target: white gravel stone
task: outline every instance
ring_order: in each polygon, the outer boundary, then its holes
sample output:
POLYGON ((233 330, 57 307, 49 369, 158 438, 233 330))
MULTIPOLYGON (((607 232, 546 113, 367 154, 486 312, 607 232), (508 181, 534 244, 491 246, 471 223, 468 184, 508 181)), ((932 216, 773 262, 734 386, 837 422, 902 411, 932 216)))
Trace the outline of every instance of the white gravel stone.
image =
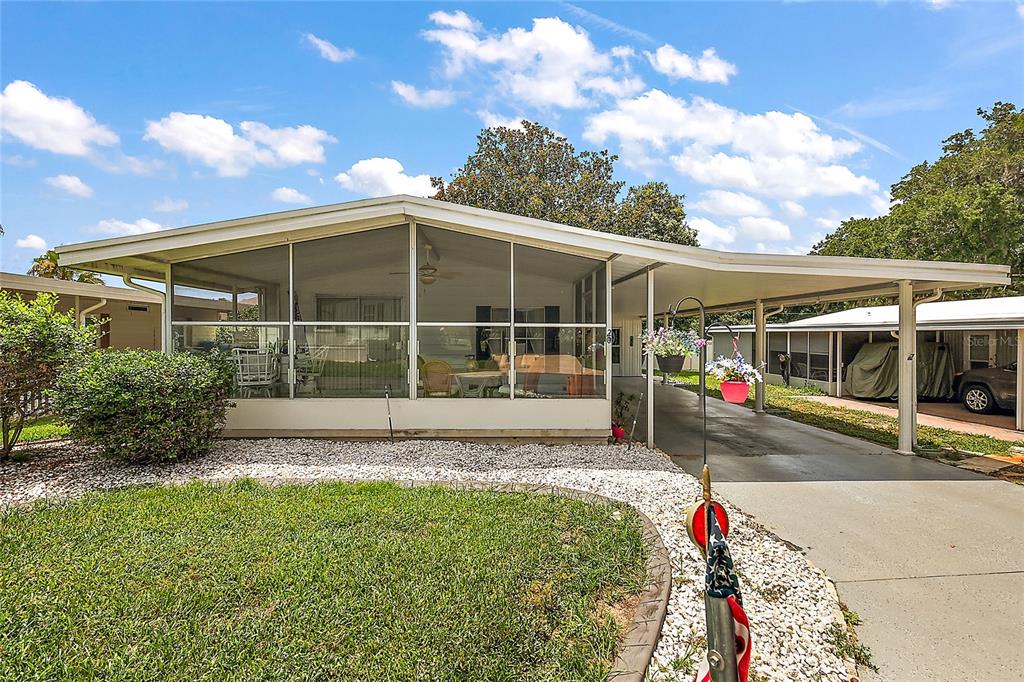
MULTIPOLYGON (((194 461, 163 465, 129 465, 100 460, 88 451, 65 444, 42 452, 30 462, 0 464, 0 505, 24 503, 43 498, 74 497, 87 491, 136 484, 179 483, 194 479, 227 480, 249 476, 265 480, 389 479, 394 480, 476 480, 551 484, 592 492, 627 502, 651 517, 671 554, 674 583, 666 621, 649 676, 655 680, 693 680, 693 673, 683 673, 685 658, 695 666, 706 650, 702 643, 704 628, 702 559, 687 537, 683 511, 701 495, 699 481, 659 456, 640 447, 565 445, 561 446, 476 444, 447 441, 355 442, 298 439, 222 440, 208 456, 194 461)), ((723 500, 730 513, 730 547, 740 578, 753 636, 752 679, 848 681, 847 667, 827 642, 827 631, 835 621, 835 594, 824 575, 799 553, 723 500)))

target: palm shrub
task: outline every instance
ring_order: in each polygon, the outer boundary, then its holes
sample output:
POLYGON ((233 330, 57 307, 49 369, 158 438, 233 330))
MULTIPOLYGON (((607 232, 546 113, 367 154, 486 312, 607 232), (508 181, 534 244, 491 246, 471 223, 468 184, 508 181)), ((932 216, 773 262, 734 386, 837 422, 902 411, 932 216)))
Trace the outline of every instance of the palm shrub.
POLYGON ((81 327, 76 325, 75 316, 70 312, 60 312, 57 308, 58 298, 51 294, 40 294, 30 301, 7 291, 0 290, 0 429, 2 436, 0 447, 0 461, 8 457, 27 423, 45 413, 48 407, 44 392, 51 387, 62 366, 70 360, 94 350, 98 331, 95 327, 81 327))
POLYGON ((227 358, 217 353, 166 355, 157 351, 128 350, 96 353, 69 367, 59 377, 54 390, 54 406, 69 424, 71 437, 87 444, 98 446, 105 457, 132 462, 167 462, 195 457, 207 453, 224 424, 233 380, 233 368, 227 358))

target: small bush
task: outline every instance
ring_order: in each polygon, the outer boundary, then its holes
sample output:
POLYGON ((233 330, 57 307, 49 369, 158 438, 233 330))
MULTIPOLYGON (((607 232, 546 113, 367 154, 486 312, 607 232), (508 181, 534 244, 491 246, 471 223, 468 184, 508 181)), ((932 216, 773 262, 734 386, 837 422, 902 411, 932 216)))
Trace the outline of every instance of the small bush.
POLYGON ((33 300, 24 300, 18 295, 0 289, 0 435, 0 461, 8 457, 27 425, 47 412, 48 404, 43 398, 45 391, 51 387, 62 365, 80 355, 92 351, 98 334, 95 328, 77 326, 74 313, 58 311, 58 298, 50 294, 40 294, 33 300))
POLYGON ((224 423, 232 384, 232 367, 226 358, 217 354, 180 354, 168 356, 157 351, 132 350, 98 352, 78 363, 66 367, 58 379, 54 393, 54 407, 70 426, 70 436, 84 443, 99 446, 105 457, 134 462, 173 461, 195 457, 208 451, 224 423))

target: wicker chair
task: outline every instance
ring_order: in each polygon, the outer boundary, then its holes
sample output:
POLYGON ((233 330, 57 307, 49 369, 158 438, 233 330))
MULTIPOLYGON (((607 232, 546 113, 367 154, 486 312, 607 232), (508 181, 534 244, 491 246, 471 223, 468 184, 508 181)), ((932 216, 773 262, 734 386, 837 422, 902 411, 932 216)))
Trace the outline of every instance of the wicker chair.
POLYGON ((452 397, 452 381, 453 375, 451 367, 446 361, 429 361, 422 364, 420 371, 424 395, 430 397, 452 397))

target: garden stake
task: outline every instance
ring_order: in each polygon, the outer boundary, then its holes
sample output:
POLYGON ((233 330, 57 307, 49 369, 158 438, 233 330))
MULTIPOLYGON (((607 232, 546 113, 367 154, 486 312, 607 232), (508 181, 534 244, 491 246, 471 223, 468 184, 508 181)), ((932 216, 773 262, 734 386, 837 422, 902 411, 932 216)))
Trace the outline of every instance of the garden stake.
POLYGON ((629 441, 627 445, 627 449, 631 449, 639 411, 639 408, 644 398, 644 394, 645 393, 641 392, 635 409, 630 432, 629 437, 629 441))
POLYGON ((389 426, 390 441, 394 444, 394 434, 393 430, 392 417, 390 407, 389 394, 390 388, 390 384, 385 384, 385 393, 387 414, 389 426))

